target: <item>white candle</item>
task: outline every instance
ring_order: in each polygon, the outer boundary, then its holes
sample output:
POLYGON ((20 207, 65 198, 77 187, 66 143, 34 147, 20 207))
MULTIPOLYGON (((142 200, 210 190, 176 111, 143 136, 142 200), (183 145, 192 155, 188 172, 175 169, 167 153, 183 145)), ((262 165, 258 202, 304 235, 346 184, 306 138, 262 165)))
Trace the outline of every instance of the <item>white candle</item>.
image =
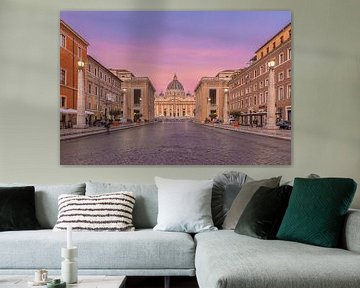
POLYGON ((68 225, 70 226, 67 226, 67 247, 68 249, 72 248, 72 226, 68 225))

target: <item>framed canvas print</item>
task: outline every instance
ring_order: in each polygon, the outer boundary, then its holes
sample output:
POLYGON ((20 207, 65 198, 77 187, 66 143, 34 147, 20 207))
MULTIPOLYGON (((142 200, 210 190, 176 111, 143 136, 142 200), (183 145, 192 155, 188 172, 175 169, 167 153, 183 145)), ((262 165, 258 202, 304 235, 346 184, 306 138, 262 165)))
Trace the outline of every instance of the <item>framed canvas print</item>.
POLYGON ((61 11, 60 16, 60 113, 60 165, 291 165, 292 116, 292 15, 290 11, 61 11))

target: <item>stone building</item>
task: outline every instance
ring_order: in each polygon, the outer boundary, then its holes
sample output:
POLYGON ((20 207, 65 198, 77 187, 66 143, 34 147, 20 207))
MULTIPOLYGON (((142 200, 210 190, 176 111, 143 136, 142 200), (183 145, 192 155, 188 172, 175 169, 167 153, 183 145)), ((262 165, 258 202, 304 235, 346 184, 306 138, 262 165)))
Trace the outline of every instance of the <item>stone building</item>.
POLYGON ((176 73, 171 81, 168 85, 165 93, 161 93, 156 96, 154 104, 155 106, 155 118, 166 119, 170 118, 179 119, 188 119, 194 117, 195 104, 195 100, 194 96, 189 93, 185 93, 184 88, 181 82, 177 78, 176 73))
POLYGON ((275 65, 274 69, 275 75, 275 91, 273 91, 276 97, 275 102, 277 119, 291 120, 291 100, 292 96, 291 91, 291 23, 286 26, 256 51, 254 56, 251 60, 250 65, 237 73, 229 83, 229 105, 230 113, 239 116, 240 124, 245 125, 249 125, 266 126, 267 106, 269 96, 269 70, 268 63, 275 60, 275 65))
POLYGON ((118 77, 122 82, 122 89, 124 96, 123 103, 124 109, 123 117, 129 119, 133 121, 143 120, 144 121, 154 121, 154 101, 155 89, 152 83, 148 77, 137 77, 131 72, 127 70, 121 69, 109 69, 112 73, 118 77))
POLYGON ((227 99, 229 91, 228 84, 231 79, 232 75, 239 70, 223 70, 218 73, 215 77, 202 77, 198 83, 195 89, 195 97, 196 101, 195 110, 195 121, 202 123, 211 118, 218 119, 226 123, 228 119, 228 114, 227 99))
POLYGON ((86 67, 86 71, 87 79, 85 87, 87 97, 86 98, 86 105, 88 121, 91 122, 96 119, 116 119, 122 117, 123 113, 123 98, 124 96, 121 88, 121 80, 99 62, 89 55, 88 56, 88 61, 86 67))
MULTIPOLYGON (((69 128, 76 124, 76 118, 78 103, 77 104, 78 82, 78 61, 87 62, 87 48, 89 44, 87 41, 62 20, 60 20, 60 122, 61 128, 69 128)), ((85 80, 86 82, 86 75, 85 80)))

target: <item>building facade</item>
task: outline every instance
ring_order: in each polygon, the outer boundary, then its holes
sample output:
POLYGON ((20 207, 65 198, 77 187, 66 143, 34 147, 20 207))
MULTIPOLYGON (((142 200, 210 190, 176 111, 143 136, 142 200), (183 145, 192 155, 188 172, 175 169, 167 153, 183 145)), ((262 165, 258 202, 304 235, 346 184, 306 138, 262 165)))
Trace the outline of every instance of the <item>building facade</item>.
MULTIPOLYGON (((76 124, 76 116, 78 104, 77 102, 78 86, 78 61, 87 62, 87 48, 89 44, 87 41, 62 20, 60 22, 60 113, 60 124, 62 128, 71 127, 76 124)), ((86 75, 84 80, 86 83, 86 75)))
POLYGON ((168 85, 165 93, 161 93, 155 97, 154 106, 155 104, 155 118, 164 119, 187 119, 194 118, 195 104, 195 97, 189 93, 185 93, 184 87, 175 74, 172 81, 168 85))
POLYGON ((140 120, 154 122, 154 105, 155 89, 152 83, 148 77, 137 77, 131 72, 127 70, 121 69, 109 69, 112 73, 118 77, 122 82, 122 89, 124 96, 123 104, 124 110, 123 117, 131 120, 136 122, 140 120))
POLYGON ((195 110, 195 120, 198 122, 203 123, 211 119, 218 119, 224 122, 227 122, 228 112, 227 100, 229 92, 229 86, 228 84, 231 79, 232 75, 239 70, 225 70, 220 72, 214 77, 202 77, 198 83, 195 89, 195 97, 196 101, 195 110))
POLYGON ((97 119, 117 119, 123 116, 123 97, 124 97, 121 85, 121 80, 117 77, 109 70, 88 54, 88 61, 85 69, 87 77, 85 88, 87 97, 86 98, 86 106, 88 123, 91 124, 91 122, 97 119))
POLYGON ((230 114, 236 115, 239 119, 241 125, 262 126, 266 126, 269 96, 269 69, 268 65, 270 61, 275 61, 274 74, 275 72, 275 90, 271 93, 275 95, 276 119, 291 120, 291 100, 292 96, 291 75, 291 24, 289 24, 256 51, 253 59, 251 59, 250 65, 235 74, 229 84, 229 106, 230 114))

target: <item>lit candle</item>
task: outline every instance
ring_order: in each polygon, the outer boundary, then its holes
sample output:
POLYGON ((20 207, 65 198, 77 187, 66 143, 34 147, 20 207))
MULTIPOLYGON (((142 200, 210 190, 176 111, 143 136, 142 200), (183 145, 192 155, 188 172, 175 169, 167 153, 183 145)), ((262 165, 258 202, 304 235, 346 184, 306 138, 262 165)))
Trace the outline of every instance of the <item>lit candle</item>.
POLYGON ((70 226, 67 226, 67 247, 68 249, 72 248, 72 226, 68 225, 70 226))

